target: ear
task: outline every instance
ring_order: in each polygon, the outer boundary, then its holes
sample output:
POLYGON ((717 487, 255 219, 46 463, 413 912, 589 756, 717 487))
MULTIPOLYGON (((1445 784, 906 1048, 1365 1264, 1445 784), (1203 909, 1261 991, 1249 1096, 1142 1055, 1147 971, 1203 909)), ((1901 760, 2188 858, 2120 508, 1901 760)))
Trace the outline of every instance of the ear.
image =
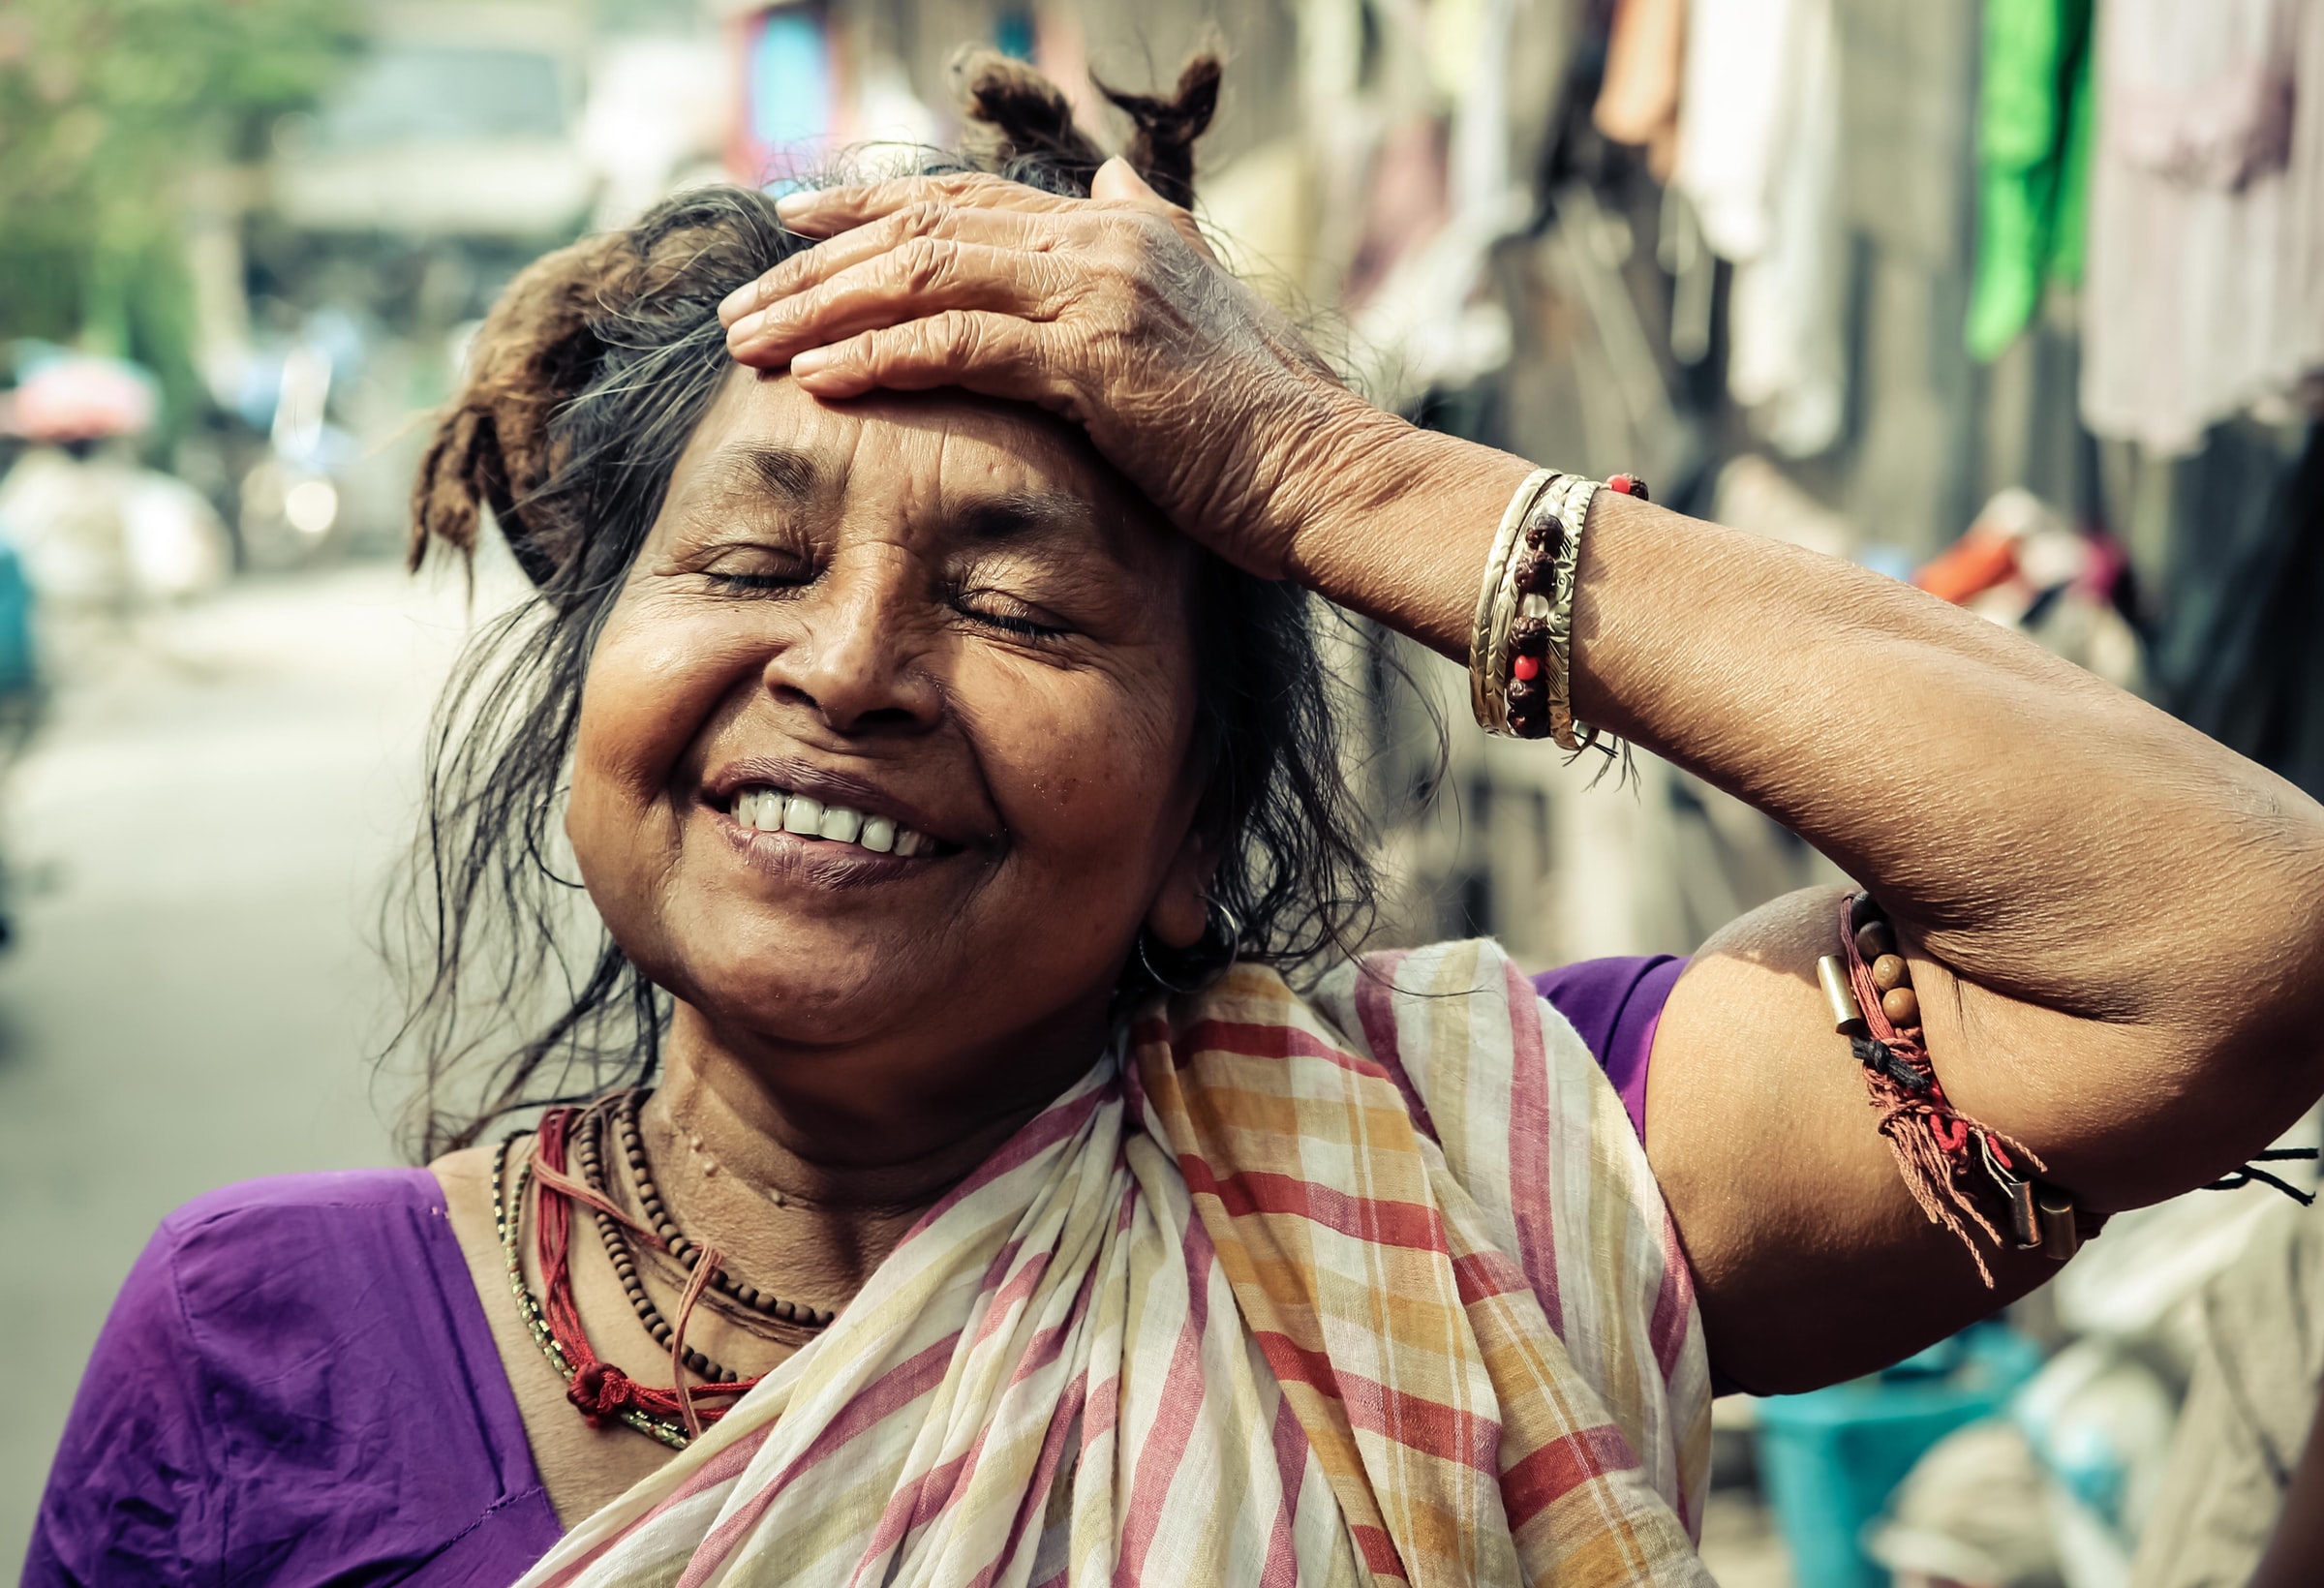
POLYGON ((1208 928, 1208 890, 1216 870, 1217 854, 1208 836, 1190 830, 1172 860, 1147 916, 1146 929, 1157 941, 1173 949, 1188 949, 1200 941, 1208 928))

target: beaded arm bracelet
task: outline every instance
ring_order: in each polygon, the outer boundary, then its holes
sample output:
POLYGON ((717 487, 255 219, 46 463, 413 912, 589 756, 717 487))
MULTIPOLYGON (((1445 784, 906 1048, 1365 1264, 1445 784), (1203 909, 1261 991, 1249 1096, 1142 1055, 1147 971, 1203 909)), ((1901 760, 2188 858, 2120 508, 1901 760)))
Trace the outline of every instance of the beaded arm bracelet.
MULTIPOLYGON (((1596 743, 1596 732, 1574 719, 1571 707, 1573 601, 1581 539, 1600 482, 1544 469, 1528 475, 1512 498, 1488 556, 1473 627, 1469 662, 1473 710, 1480 724, 1495 735, 1554 740, 1563 749, 1577 750, 1596 743)), ((1616 474, 1604 486, 1645 500, 1645 485, 1627 474, 1616 474)))
POLYGON ((1998 1248, 2004 1237, 1980 1205, 1999 1198, 2011 1245, 2064 1263, 2100 1221, 2078 1210, 2069 1194, 2032 1177, 2046 1169, 2038 1157, 2017 1141, 1954 1110, 1937 1077, 1923 1038, 1916 992, 1886 918, 1869 894, 1856 894, 1843 903, 1840 921, 1841 953, 1820 958, 1816 970, 1839 1034, 1846 1036, 1864 1070, 1871 1101, 1908 1188, 1928 1219, 1950 1230, 1968 1248, 1989 1289, 1994 1279, 1968 1225, 1972 1224, 1998 1248))
MULTIPOLYGON (((1871 1100, 1908 1188, 1931 1222, 1945 1225, 1968 1248, 1989 1289, 1994 1281, 1964 1217, 1999 1248, 2005 1239, 1980 1206, 1998 1201, 2010 1246, 2063 1263, 2102 1227, 2105 1216, 2079 1206, 2064 1190, 2034 1177, 2047 1167, 2025 1145, 1952 1108, 1935 1073, 1923 1037, 1917 995, 1889 924, 1869 893, 1845 900, 1840 918, 1841 953, 1819 958, 1816 972, 1840 1035, 1846 1036, 1865 1074, 1871 1100)), ((2278 1148, 2265 1151, 2204 1189, 2232 1190, 2250 1183, 2267 1184, 2305 1206, 2316 1199, 2258 1166, 2263 1163, 2317 1160, 2318 1148, 2278 1148)))

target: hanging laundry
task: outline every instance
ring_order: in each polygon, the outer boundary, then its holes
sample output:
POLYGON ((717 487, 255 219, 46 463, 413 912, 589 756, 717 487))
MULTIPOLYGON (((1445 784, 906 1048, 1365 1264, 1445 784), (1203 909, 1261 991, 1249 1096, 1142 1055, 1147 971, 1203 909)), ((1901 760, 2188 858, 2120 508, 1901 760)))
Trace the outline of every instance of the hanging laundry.
POLYGON ((2291 433, 2239 420, 2211 431, 2202 449, 2174 469, 2175 542, 2162 617, 2154 639, 2159 701, 2188 723, 2314 793, 2324 792, 2324 630, 2314 620, 2324 594, 2324 423, 2291 433))
POLYGON ((1999 355, 2032 321, 2048 281, 2074 287, 2081 278, 2094 97, 2090 89, 2092 0, 2019 0, 1985 7, 1983 67, 1978 108, 1975 268, 1966 334, 1972 353, 1987 361, 1999 355))
POLYGON ((1612 19, 1602 84, 1593 110, 1593 122, 1604 137, 1618 143, 1644 146, 1649 173, 1659 182, 1668 182, 1676 158, 1687 0, 1621 0, 1612 19))
POLYGON ((1735 263, 1729 293, 1728 384, 1733 396, 1775 448, 1796 458, 1824 451, 1840 437, 1845 409, 1846 241, 1838 185, 1840 90, 1832 0, 1691 0, 1686 16, 1686 46, 1674 182, 1695 201, 1710 248, 1735 263))
POLYGON ((2096 434, 2131 439, 2166 455, 2192 450, 2210 425, 2291 393, 2305 375, 2324 367, 2324 0, 2100 0, 2097 17, 2095 152, 2090 209, 2081 394, 2084 422, 2096 434))

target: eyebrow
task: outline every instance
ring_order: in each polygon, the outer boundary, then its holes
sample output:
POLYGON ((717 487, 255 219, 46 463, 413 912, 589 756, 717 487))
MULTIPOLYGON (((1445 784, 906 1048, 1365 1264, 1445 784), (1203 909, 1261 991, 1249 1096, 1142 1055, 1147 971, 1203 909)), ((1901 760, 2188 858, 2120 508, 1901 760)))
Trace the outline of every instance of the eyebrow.
POLYGON ((1076 496, 1053 493, 1015 491, 966 502, 951 517, 957 528, 968 538, 980 541, 1087 535, 1096 526, 1089 504, 1076 496))
POLYGON ((735 448, 735 464, 756 476, 759 483, 772 492, 790 501, 803 502, 816 495, 826 476, 826 471, 814 456, 799 449, 774 444, 758 444, 735 448))
MULTIPOLYGON (((1092 538, 1111 556, 1119 557, 1088 501, 1068 493, 1019 490, 976 497, 947 515, 954 530, 968 541, 1024 541, 1055 538, 1092 538)), ((800 504, 813 500, 833 483, 831 469, 812 452, 773 443, 731 445, 721 449, 718 459, 720 470, 735 486, 753 485, 784 501, 800 504)))

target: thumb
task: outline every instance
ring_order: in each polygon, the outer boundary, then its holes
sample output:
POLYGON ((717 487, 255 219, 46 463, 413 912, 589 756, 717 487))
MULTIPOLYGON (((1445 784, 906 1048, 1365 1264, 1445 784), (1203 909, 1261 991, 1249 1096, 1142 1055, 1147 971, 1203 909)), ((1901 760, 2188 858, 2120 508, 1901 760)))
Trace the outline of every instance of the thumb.
POLYGON ((1116 155, 1105 161, 1093 177, 1091 185, 1091 198, 1103 201, 1141 203, 1154 207, 1171 208, 1123 157, 1116 155))
POLYGON ((1108 159, 1097 170, 1091 182, 1092 200, 1129 204, 1153 210, 1167 218, 1176 229, 1208 260, 1216 258, 1190 212, 1165 199, 1140 175, 1127 160, 1117 155, 1108 159))

